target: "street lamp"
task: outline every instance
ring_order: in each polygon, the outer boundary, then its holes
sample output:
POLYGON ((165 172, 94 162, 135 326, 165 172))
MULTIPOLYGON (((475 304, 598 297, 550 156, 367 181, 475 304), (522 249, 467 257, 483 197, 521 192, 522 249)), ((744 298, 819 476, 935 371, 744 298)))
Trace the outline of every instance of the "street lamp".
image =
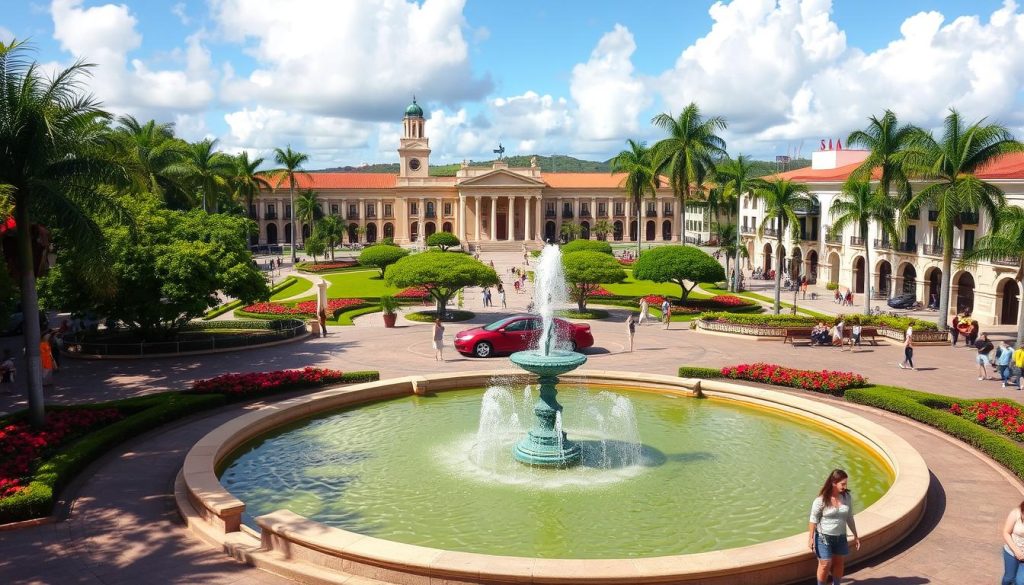
POLYGON ((743 195, 742 193, 737 193, 736 233, 736 246, 735 261, 732 292, 736 293, 740 292, 741 270, 740 263, 741 231, 739 226, 740 224, 740 201, 743 195))

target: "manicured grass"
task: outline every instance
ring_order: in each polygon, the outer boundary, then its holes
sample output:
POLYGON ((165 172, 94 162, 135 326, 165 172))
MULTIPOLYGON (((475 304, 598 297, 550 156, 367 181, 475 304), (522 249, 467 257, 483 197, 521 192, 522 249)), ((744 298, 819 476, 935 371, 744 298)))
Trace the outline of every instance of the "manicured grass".
POLYGON ((581 312, 575 309, 560 310, 555 312, 556 316, 572 319, 587 320, 599 320, 608 318, 611 314, 606 310, 588 307, 586 311, 581 312))
MULTIPOLYGON (((733 293, 718 287, 712 283, 701 283, 700 288, 706 292, 714 294, 730 294, 747 298, 766 302, 773 305, 775 298, 748 291, 737 293, 733 293)), ((799 303, 797 307, 797 312, 821 320, 831 320, 835 318, 834 316, 799 307, 799 303)), ((793 304, 784 302, 785 295, 784 293, 780 303, 781 308, 792 310, 793 304)))
POLYGON ((328 326, 349 326, 353 325, 353 318, 360 316, 381 311, 380 304, 368 306, 358 307, 345 311, 339 312, 336 319, 327 320, 328 326))
MULTIPOLYGON (((384 295, 394 295, 403 289, 387 286, 384 280, 380 278, 380 270, 373 269, 363 270, 325 274, 324 278, 329 284, 327 292, 329 298, 378 298, 384 295)), ((294 300, 298 301, 313 300, 316 296, 309 296, 294 300)))
MULTIPOLYGON (((434 311, 422 311, 405 314, 404 317, 409 320, 416 322, 432 323, 436 318, 436 310, 434 311)), ((448 310, 447 313, 448 318, 443 322, 456 322, 467 321, 476 316, 474 312, 463 310, 448 310)))
POLYGON ((301 277, 295 276, 293 277, 293 282, 283 289, 272 295, 270 300, 274 301, 286 299, 295 296, 313 288, 314 284, 311 280, 301 277))
MULTIPOLYGON (((681 294, 681 290, 678 285, 671 283, 656 283, 652 281, 637 281, 633 279, 631 270, 626 270, 627 279, 621 283, 615 284, 607 284, 601 285, 608 291, 618 296, 627 296, 638 297, 650 295, 658 295, 670 297, 677 300, 681 294)), ((694 291, 687 298, 710 298, 710 295, 701 293, 694 291)))

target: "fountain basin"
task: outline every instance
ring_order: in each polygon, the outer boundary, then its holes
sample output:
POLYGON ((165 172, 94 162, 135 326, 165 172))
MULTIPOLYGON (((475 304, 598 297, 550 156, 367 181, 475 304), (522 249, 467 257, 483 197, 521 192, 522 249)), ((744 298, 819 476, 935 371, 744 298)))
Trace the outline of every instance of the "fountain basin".
MULTIPOLYGON (((537 583, 662 582, 742 583, 754 578, 759 583, 783 583, 806 578, 813 573, 814 561, 801 534, 751 546, 696 554, 634 559, 569 560, 498 556, 438 549, 394 542, 326 526, 283 510, 257 517, 262 539, 239 524, 245 505, 217 482, 216 468, 237 446, 280 425, 321 412, 361 402, 411 394, 414 383, 431 391, 484 386, 496 372, 406 378, 331 390, 280 403, 235 419, 210 433, 190 451, 178 483, 178 503, 191 528, 235 556, 286 575, 324 574, 325 567, 335 571, 339 582, 350 573, 397 583, 429 583, 446 579, 468 583, 509 583, 530 580, 537 583)), ((929 472, 918 454, 896 435, 843 410, 779 392, 705 380, 702 389, 715 400, 736 401, 785 413, 825 425, 866 446, 886 462, 896 476, 887 494, 857 516, 864 547, 853 558, 869 557, 894 544, 914 527, 923 512, 929 472)), ((694 381, 670 377, 628 373, 586 372, 586 382, 638 386, 661 393, 689 394, 694 381)), ((568 376, 564 382, 580 382, 581 377, 568 376)), ((431 494, 439 500, 446 494, 431 494)))
POLYGON ((581 366, 586 363, 587 357, 580 353, 562 350, 552 350, 548 356, 537 350, 528 350, 514 353, 510 356, 510 360, 518 367, 542 377, 549 377, 560 376, 581 366))

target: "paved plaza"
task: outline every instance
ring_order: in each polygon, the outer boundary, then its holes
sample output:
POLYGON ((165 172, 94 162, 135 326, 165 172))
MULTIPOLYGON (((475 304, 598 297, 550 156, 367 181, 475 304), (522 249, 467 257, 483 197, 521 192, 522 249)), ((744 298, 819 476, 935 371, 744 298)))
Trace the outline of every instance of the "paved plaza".
MULTIPOLYGON (((182 526, 173 507, 172 482, 188 448, 211 428, 261 403, 233 406, 188 418, 127 442, 96 463, 66 491, 59 522, 0 534, 0 583, 281 583, 287 581, 235 562, 191 537, 182 526)), ((382 378, 432 372, 492 369, 509 363, 503 357, 486 360, 461 357, 450 348, 456 331, 525 309, 529 297, 507 286, 509 309, 483 308, 478 290, 468 291, 464 307, 478 314, 472 322, 446 325, 446 362, 434 361, 430 325, 400 319, 398 328, 384 329, 379 313, 357 318, 355 327, 331 327, 327 338, 312 338, 275 347, 200 357, 102 361, 64 359, 54 388, 47 391, 49 401, 69 403, 97 401, 185 388, 191 381, 223 373, 319 366, 348 370, 379 369, 382 378)), ((850 409, 899 433, 922 453, 933 474, 927 517, 902 546, 855 569, 845 582, 873 584, 946 584, 995 583, 1001 573, 999 529, 1007 511, 1024 497, 1024 485, 1005 470, 972 449, 937 432, 897 416, 824 397, 800 395, 850 409)), ((659 324, 639 327, 634 352, 626 352, 625 311, 613 310, 611 319, 591 322, 596 347, 589 349, 586 368, 671 374, 682 364, 711 367, 764 360, 789 366, 857 371, 875 382, 964 397, 1019 397, 992 381, 978 381, 972 351, 944 346, 918 347, 915 352, 916 372, 897 369, 903 351, 899 344, 885 342, 853 352, 702 333, 675 322, 667 332, 659 324)), ((521 259, 520 254, 486 254, 501 275, 521 259)), ((20 399, 0 398, 0 411, 25 407, 20 399)), ((841 309, 826 299, 815 310, 841 309)), ((1013 331, 1003 327, 994 338, 1011 337, 1013 331)), ((6 339, 4 345, 15 348, 20 340, 6 339)), ((372 583, 358 578, 349 583, 372 583)))

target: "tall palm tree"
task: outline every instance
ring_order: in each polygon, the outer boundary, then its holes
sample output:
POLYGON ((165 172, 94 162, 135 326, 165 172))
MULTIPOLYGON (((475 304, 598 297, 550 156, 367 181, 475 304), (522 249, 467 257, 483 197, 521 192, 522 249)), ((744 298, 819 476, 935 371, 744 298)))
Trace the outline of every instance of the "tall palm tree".
MULTIPOLYGON (((285 149, 275 148, 275 162, 282 166, 269 172, 279 182, 284 179, 288 180, 289 187, 290 205, 294 216, 295 205, 294 200, 297 175, 305 175, 301 166, 309 160, 309 155, 295 151, 288 145, 285 149)), ((296 260, 295 218, 293 217, 289 225, 291 230, 290 238, 291 244, 291 258, 293 265, 296 260)))
POLYGON ((850 178, 844 185, 840 193, 831 203, 829 213, 832 218, 832 232, 839 235, 849 225, 856 225, 864 241, 865 255, 865 280, 867 284, 865 297, 865 314, 871 314, 871 270, 869 234, 869 226, 874 222, 878 227, 879 231, 893 241, 898 240, 895 217, 896 207, 892 199, 884 193, 881 187, 873 189, 869 181, 850 178))
POLYGON ((254 199, 258 195, 261 188, 273 189, 267 175, 256 170, 264 163, 264 158, 249 159, 248 152, 244 151, 232 158, 234 168, 230 181, 236 197, 244 201, 245 213, 249 213, 252 207, 254 199))
POLYGON ((339 217, 335 215, 327 215, 320 220, 316 225, 315 233, 324 239, 328 246, 330 251, 332 262, 335 257, 335 246, 341 243, 346 231, 346 227, 344 221, 339 217))
MULTIPOLYGON (((731 193, 737 203, 744 194, 752 190, 755 179, 754 175, 755 171, 749 157, 741 154, 735 159, 728 159, 717 165, 716 172, 717 177, 724 187, 723 193, 731 193)), ((733 284, 731 289, 735 292, 739 291, 741 279, 741 268, 738 259, 734 267, 733 284)), ((741 247, 740 232, 737 228, 735 235, 737 248, 741 247)), ((735 218, 739 219, 739 210, 735 218)))
POLYGON ((14 201, 14 215, 17 225, 17 277, 20 286, 30 418, 33 424, 42 425, 44 417, 38 301, 31 225, 40 225, 59 229, 85 261, 90 258, 102 264, 103 234, 93 217, 102 213, 111 213, 123 220, 127 217, 110 196, 108 185, 126 189, 129 183, 127 165, 110 154, 116 150, 106 122, 110 117, 92 96, 82 93, 82 81, 92 65, 79 62, 48 77, 28 58, 29 46, 13 39, 10 43, 0 42, 0 184, 7 184, 14 201))
POLYGON ((188 206, 188 196, 186 187, 181 179, 183 173, 175 174, 175 170, 184 161, 188 148, 187 143, 174 137, 173 123, 158 124, 154 119, 142 124, 131 115, 118 117, 115 135, 121 142, 126 154, 126 163, 130 165, 134 182, 134 189, 138 192, 149 192, 159 196, 170 208, 184 208, 188 206))
MULTIPOLYGON (((1009 258, 1014 258, 1018 260, 1017 271, 1014 277, 1021 291, 1024 291, 1024 209, 1015 205, 1008 205, 998 210, 998 229, 980 238, 972 250, 965 251, 961 266, 968 266, 976 264, 980 260, 994 261, 1009 258)), ((1020 313, 1017 319, 1017 337, 1015 346, 1024 343, 1024 302, 1020 302, 1019 307, 1020 313)))
POLYGON ((798 225, 797 211, 809 208, 813 202, 806 184, 792 182, 785 179, 778 179, 771 181, 757 180, 755 184, 755 195, 765 202, 765 211, 762 224, 759 228, 758 236, 763 238, 763 231, 770 220, 778 220, 776 257, 777 261, 774 301, 774 314, 780 314, 781 308, 781 281, 783 270, 783 256, 781 252, 782 240, 787 228, 791 229, 794 241, 796 240, 798 225))
POLYGON ((301 222, 309 222, 310 226, 310 233, 315 229, 317 220, 323 216, 323 211, 319 202, 319 194, 315 191, 311 189, 300 191, 299 197, 296 199, 294 211, 295 219, 301 222))
POLYGON ((729 274, 730 259, 736 258, 738 265, 739 261, 738 256, 747 257, 747 250, 738 242, 738 229, 736 223, 718 223, 715 227, 715 236, 718 241, 718 250, 726 255, 726 274, 729 274))
POLYGON ((870 181, 874 172, 878 170, 878 183, 882 194, 889 197, 895 187, 898 206, 904 206, 911 196, 912 190, 910 181, 912 157, 917 153, 912 146, 921 130, 912 125, 900 125, 896 116, 891 110, 886 110, 881 118, 871 116, 867 128, 850 133, 847 142, 848 146, 859 146, 869 151, 869 155, 851 175, 854 180, 870 181))
POLYGON ((592 228, 592 231, 598 239, 605 240, 608 234, 614 230, 613 226, 607 219, 600 219, 595 222, 592 228))
POLYGON ((937 229, 943 245, 941 288, 937 324, 942 331, 947 328, 952 261, 955 229, 962 229, 962 214, 984 210, 993 223, 993 228, 998 229, 998 209, 1005 205, 1005 197, 1001 189, 977 177, 978 169, 1007 153, 1024 151, 1024 144, 1014 139, 1008 129, 998 124, 985 124, 985 118, 968 126, 963 122, 955 109, 951 109, 943 124, 942 139, 936 139, 930 132, 918 131, 913 142, 920 155, 915 155, 916 163, 921 175, 932 183, 911 197, 904 210, 904 217, 916 217, 923 204, 937 212, 937 229))
POLYGON ((214 213, 218 211, 220 199, 228 191, 228 181, 234 171, 234 166, 231 157, 216 149, 217 140, 205 139, 196 143, 188 144, 183 160, 178 164, 174 165, 172 171, 174 175, 180 177, 201 193, 201 204, 203 211, 208 211, 209 205, 212 201, 214 213))
POLYGON ((670 135, 653 145, 655 174, 667 174, 674 192, 681 203, 681 223, 680 230, 685 244, 686 218, 686 204, 691 192, 691 185, 705 175, 715 171, 715 159, 726 156, 725 141, 716 134, 727 127, 725 119, 721 117, 703 118, 696 103, 689 103, 676 119, 667 113, 660 113, 651 120, 654 125, 666 131, 670 135))
POLYGON ((628 148, 622 151, 611 160, 611 172, 626 174, 621 185, 631 199, 636 212, 637 258, 640 254, 642 241, 641 232, 641 204, 645 194, 655 196, 660 183, 658 176, 654 168, 651 149, 647 148, 645 142, 638 142, 632 139, 627 139, 628 148))

